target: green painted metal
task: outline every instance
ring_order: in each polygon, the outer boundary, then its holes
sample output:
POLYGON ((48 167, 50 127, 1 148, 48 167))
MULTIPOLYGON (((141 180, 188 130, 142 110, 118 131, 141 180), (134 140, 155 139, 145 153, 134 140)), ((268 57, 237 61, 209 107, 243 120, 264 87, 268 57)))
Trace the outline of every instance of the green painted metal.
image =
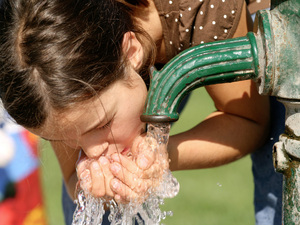
POLYGON ((299 160, 293 160, 290 164, 289 172, 288 174, 286 173, 284 177, 283 186, 283 200, 284 204, 283 209, 283 219, 282 221, 284 225, 299 225, 300 223, 299 210, 300 212, 300 203, 299 188, 300 182, 299 184, 300 165, 299 160))
POLYGON ((258 66, 257 49, 255 37, 253 33, 249 33, 246 37, 237 38, 209 43, 193 47, 183 52, 176 57, 163 67, 162 71, 154 71, 148 95, 147 103, 143 114, 140 119, 145 122, 167 122, 176 121, 179 117, 177 111, 178 106, 185 95, 197 88, 207 85, 219 83, 231 82, 255 78, 258 73, 258 66))
POLYGON ((286 0, 272 0, 271 3, 271 9, 273 9, 283 2, 288 1, 286 0))
POLYGON ((278 2, 276 7, 272 11, 264 10, 257 12, 257 22, 256 20, 258 48, 263 49, 264 55, 259 55, 259 65, 265 68, 259 75, 260 84, 259 89, 260 93, 276 96, 285 105, 286 111, 285 132, 280 136, 279 141, 274 145, 273 152, 273 156, 274 166, 277 171, 284 174, 283 189, 283 212, 282 223, 285 225, 300 225, 300 100, 300 5, 300 0, 289 0, 287 1, 278 2))
POLYGON ((299 125, 300 117, 300 100, 294 101, 287 99, 279 99, 284 105, 286 109, 286 120, 285 124, 286 128, 284 133, 280 135, 279 140, 273 147, 273 160, 276 171, 284 174, 283 185, 283 196, 282 207, 283 211, 282 224, 287 225, 300 225, 300 129, 299 125))
POLYGON ((300 57, 299 45, 300 41, 300 0, 290 0, 282 3, 277 7, 271 11, 265 10, 259 11, 257 14, 257 19, 256 24, 258 28, 257 32, 261 34, 263 48, 265 53, 264 58, 265 62, 265 73, 262 77, 260 91, 262 94, 266 94, 288 99, 299 99, 300 93, 300 65, 299 61, 300 57))
POLYGON ((300 225, 300 219, 300 48, 300 0, 272 0, 272 10, 262 10, 257 13, 254 33, 250 33, 245 37, 209 43, 193 47, 183 52, 172 60, 160 71, 154 71, 144 112, 140 119, 145 122, 169 122, 178 120, 177 109, 183 97, 193 90, 206 85, 250 79, 254 79, 257 83, 259 92, 263 94, 276 96, 285 105, 286 111, 285 133, 280 136, 279 141, 275 144, 273 157, 275 169, 284 174, 283 191, 283 225, 300 225))
POLYGON ((276 96, 285 105, 286 111, 285 132, 279 137, 279 141, 273 146, 273 156, 274 166, 277 171, 284 174, 283 187, 283 212, 282 223, 285 225, 300 225, 300 100, 300 5, 300 0, 289 0, 287 1, 272 1, 272 7, 277 6, 270 11, 266 10, 258 11, 256 20, 258 49, 263 49, 264 54, 259 56, 259 66, 265 68, 259 71, 261 72, 258 79, 259 83, 259 93, 276 96))

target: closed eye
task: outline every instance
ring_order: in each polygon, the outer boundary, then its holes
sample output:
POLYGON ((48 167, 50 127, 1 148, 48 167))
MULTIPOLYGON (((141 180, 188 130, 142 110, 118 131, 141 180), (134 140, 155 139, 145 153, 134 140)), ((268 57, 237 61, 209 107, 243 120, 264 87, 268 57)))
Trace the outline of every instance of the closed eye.
POLYGON ((104 125, 105 126, 97 127, 98 131, 99 130, 110 128, 112 120, 111 120, 104 125))

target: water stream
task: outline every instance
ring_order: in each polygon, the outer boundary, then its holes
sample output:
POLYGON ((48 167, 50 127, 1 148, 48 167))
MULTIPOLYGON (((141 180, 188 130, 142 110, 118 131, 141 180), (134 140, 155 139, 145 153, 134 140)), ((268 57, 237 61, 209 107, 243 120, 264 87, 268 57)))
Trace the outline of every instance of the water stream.
POLYGON ((160 209, 160 205, 164 204, 164 198, 171 198, 177 195, 179 191, 179 184, 176 179, 169 170, 169 163, 168 154, 166 148, 169 138, 170 125, 167 123, 158 123, 156 124, 148 124, 148 128, 146 142, 150 146, 152 151, 154 151, 158 163, 163 170, 161 178, 157 184, 147 190, 145 199, 141 202, 133 201, 127 204, 118 204, 113 200, 107 200, 103 198, 96 198, 86 193, 82 190, 79 191, 76 202, 77 206, 73 216, 73 221, 72 225, 98 225, 102 224, 103 217, 105 213, 105 206, 110 210, 108 218, 112 225, 159 225, 164 218, 172 215, 172 211, 163 211, 160 209))

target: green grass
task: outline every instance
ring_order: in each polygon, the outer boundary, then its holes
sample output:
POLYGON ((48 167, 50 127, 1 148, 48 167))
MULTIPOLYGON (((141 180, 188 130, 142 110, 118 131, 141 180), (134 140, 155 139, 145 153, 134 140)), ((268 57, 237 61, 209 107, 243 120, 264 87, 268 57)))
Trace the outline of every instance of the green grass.
MULTIPOLYGON (((168 225, 234 225, 238 224, 245 225, 250 225, 255 224, 254 218, 253 197, 253 182, 252 178, 250 157, 248 156, 238 161, 218 168, 188 171, 179 171, 173 173, 180 183, 180 192, 174 199, 167 199, 162 207, 162 210, 171 211, 175 214, 171 217, 169 217, 161 223, 168 225)), ((55 157, 48 144, 44 143, 41 156, 43 175, 43 180, 49 225, 63 225, 61 206, 61 174, 55 157)), ((214 110, 214 106, 203 87, 193 92, 187 106, 181 115, 179 121, 174 124, 171 131, 172 134, 188 129, 205 118, 208 114, 214 110)))
POLYGON ((46 213, 48 221, 48 225, 65 225, 63 218, 61 199, 62 181, 62 177, 60 169, 56 158, 54 152, 51 148, 50 144, 47 142, 42 142, 41 147, 42 147, 41 154, 41 168, 42 174, 41 178, 43 186, 44 194, 44 199, 46 207, 46 213))

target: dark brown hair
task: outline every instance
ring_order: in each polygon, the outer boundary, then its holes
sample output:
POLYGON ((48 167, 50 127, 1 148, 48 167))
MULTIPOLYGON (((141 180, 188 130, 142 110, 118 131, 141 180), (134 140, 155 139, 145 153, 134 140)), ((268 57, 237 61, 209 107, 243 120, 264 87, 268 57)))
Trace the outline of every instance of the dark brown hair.
MULTIPOLYGON (((45 122, 50 109, 60 110, 68 108, 74 103, 86 100, 103 90, 115 81, 123 78, 126 65, 122 52, 122 39, 124 34, 129 31, 133 31, 142 42, 147 41, 151 43, 150 39, 142 29, 136 26, 133 16, 134 9, 148 5, 147 0, 130 0, 126 1, 106 0, 4 0, 1 8, 0 29, 0 86, 1 98, 7 111, 17 123, 28 128, 38 128, 45 122)), ((150 56, 146 55, 143 69, 139 72, 143 74, 148 72, 149 66, 152 62, 150 56)), ((154 50, 152 45, 150 49, 154 50)))

